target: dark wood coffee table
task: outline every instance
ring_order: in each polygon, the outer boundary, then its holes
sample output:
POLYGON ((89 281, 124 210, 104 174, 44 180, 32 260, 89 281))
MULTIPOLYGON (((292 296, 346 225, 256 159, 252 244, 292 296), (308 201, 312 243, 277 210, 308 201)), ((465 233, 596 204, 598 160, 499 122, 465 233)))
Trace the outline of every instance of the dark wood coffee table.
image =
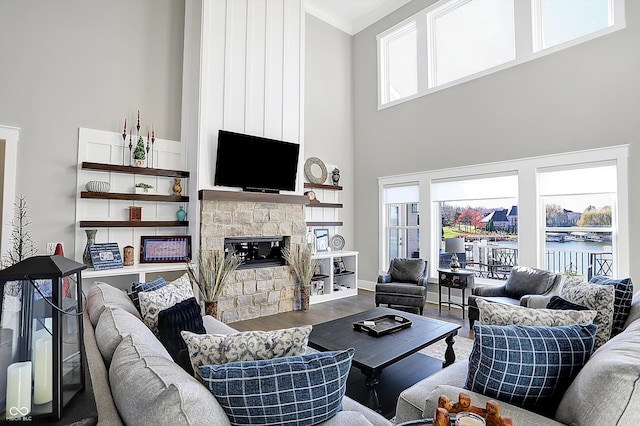
POLYGON ((330 351, 343 350, 351 347, 355 349, 352 365, 358 368, 366 377, 365 383, 369 391, 368 406, 373 409, 379 411, 380 405, 376 388, 379 376, 382 370, 432 344, 446 338, 447 346, 443 368, 455 362, 455 354, 453 350, 454 337, 462 326, 401 311, 382 307, 378 307, 367 311, 319 324, 313 326, 309 339, 309 346, 320 351, 330 351), (397 315, 413 321, 411 327, 378 337, 371 336, 363 331, 357 331, 353 326, 354 322, 375 318, 386 315, 397 315))

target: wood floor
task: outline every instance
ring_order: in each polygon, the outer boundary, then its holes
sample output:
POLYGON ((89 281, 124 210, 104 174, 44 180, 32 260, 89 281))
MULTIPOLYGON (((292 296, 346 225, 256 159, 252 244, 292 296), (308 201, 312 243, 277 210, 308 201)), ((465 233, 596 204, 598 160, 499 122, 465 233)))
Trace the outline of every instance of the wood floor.
MULTIPOLYGON (((305 312, 299 311, 293 311, 228 324, 239 331, 260 330, 273 330, 308 324, 313 325, 367 310, 375 307, 373 292, 360 289, 358 295, 311 305, 309 311, 305 312)), ((439 315, 437 304, 427 303, 423 311, 423 316, 437 319, 458 324, 462 326, 458 334, 463 337, 474 338, 470 330, 466 315, 463 321, 461 309, 452 308, 450 312, 444 305, 439 315)), ((418 311, 410 311, 416 313, 418 311)))

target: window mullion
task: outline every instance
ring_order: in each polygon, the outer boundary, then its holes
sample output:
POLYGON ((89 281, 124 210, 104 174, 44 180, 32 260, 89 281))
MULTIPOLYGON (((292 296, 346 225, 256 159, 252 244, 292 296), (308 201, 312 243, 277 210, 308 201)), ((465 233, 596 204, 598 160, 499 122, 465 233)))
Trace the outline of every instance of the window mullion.
POLYGON ((417 57, 418 79, 418 95, 425 93, 429 87, 429 76, 431 73, 431 69, 429 65, 429 51, 430 47, 428 41, 428 34, 427 36, 428 27, 426 17, 426 13, 424 15, 416 18, 417 46, 417 57))
POLYGON ((515 51, 515 57, 517 61, 531 59, 536 48, 534 46, 542 45, 541 32, 536 30, 536 24, 540 18, 539 7, 539 0, 531 0, 527 1, 515 1, 514 6, 515 51))

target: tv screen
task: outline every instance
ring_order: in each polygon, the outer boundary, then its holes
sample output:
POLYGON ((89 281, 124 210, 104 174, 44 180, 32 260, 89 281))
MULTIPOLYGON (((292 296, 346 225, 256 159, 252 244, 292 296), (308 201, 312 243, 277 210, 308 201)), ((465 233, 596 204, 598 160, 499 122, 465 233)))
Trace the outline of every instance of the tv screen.
POLYGON ((296 182, 299 150, 299 144, 238 133, 223 130, 219 130, 218 143, 214 184, 220 186, 239 187, 246 191, 265 192, 272 192, 276 193, 282 190, 294 191, 296 182))

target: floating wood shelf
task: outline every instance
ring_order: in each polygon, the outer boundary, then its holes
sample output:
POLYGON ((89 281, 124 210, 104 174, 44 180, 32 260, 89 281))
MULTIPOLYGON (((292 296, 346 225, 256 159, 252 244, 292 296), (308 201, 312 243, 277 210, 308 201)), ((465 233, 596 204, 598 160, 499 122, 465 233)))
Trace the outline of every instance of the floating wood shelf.
POLYGON ((307 221, 306 224, 308 226, 343 226, 343 222, 341 221, 307 221))
POLYGON ((309 204, 309 200, 307 196, 280 194, 262 193, 258 192, 230 191, 206 190, 199 190, 199 200, 215 200, 238 201, 263 202, 297 204, 309 204))
POLYGON ((108 192, 106 193, 82 191, 81 198, 94 199, 103 199, 126 200, 151 201, 152 202, 188 202, 190 197, 186 196, 159 195, 149 194, 119 193, 114 193, 108 192))
POLYGON ((177 227, 175 226, 186 227, 190 224, 188 221, 120 221, 98 220, 96 221, 80 221, 79 226, 81 228, 91 228, 114 227, 177 227))
POLYGON ((342 186, 336 185, 319 184, 309 183, 304 183, 304 188, 326 189, 329 190, 342 190, 343 188, 342 186))
POLYGON ((319 202, 320 203, 312 202, 307 205, 309 207, 316 207, 335 208, 342 208, 344 204, 340 203, 325 203, 319 202))
POLYGON ((190 172, 186 171, 165 169, 152 168, 128 166, 90 162, 82 162, 82 169, 88 169, 106 171, 143 175, 187 178, 190 176, 190 172))

